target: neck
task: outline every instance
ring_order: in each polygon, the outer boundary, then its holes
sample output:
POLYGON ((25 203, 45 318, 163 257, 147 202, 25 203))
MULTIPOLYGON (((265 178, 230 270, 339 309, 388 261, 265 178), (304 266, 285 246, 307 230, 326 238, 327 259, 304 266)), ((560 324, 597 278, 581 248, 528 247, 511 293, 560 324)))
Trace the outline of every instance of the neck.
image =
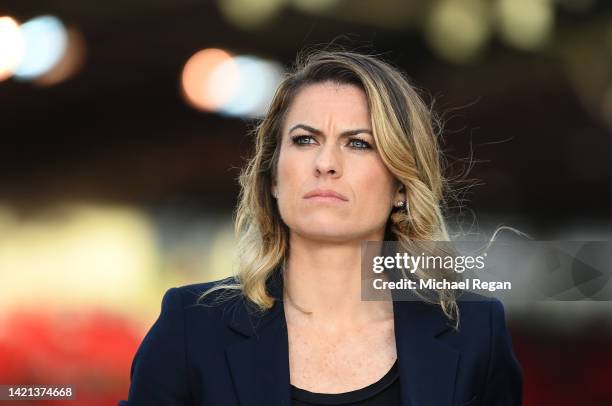
POLYGON ((333 329, 365 324, 388 317, 392 306, 391 302, 361 301, 361 248, 362 240, 381 240, 382 236, 366 238, 338 243, 310 239, 291 233, 290 242, 291 251, 285 267, 284 278, 287 317, 296 322, 307 322, 333 329))

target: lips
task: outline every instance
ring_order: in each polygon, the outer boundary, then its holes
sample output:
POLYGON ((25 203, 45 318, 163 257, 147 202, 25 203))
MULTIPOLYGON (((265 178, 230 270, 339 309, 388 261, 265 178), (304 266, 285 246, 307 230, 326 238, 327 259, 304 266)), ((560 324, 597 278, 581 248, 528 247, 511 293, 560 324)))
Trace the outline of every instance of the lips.
POLYGON ((339 193, 329 189, 316 189, 307 193, 304 197, 306 199, 318 197, 323 198, 338 199, 336 200, 348 201, 348 198, 347 198, 343 195, 339 193))

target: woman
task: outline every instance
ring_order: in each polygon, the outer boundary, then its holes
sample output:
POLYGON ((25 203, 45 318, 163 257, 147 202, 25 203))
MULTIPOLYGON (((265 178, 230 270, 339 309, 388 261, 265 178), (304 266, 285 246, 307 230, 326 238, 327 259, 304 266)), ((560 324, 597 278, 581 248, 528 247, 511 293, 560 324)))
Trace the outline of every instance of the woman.
POLYGON ((239 239, 239 262, 237 276, 219 281, 173 288, 164 295, 160 316, 142 342, 132 364, 129 397, 122 405, 201 405, 216 406, 321 405, 325 404, 425 406, 478 405, 521 405, 522 393, 522 371, 513 353, 501 302, 495 299, 459 301, 453 292, 438 291, 437 301, 361 301, 361 241, 449 240, 442 213, 446 188, 440 153, 430 111, 400 72, 377 58, 350 52, 317 51, 298 61, 296 68, 280 84, 268 112, 257 128, 255 154, 239 177, 242 189, 235 226, 239 239))

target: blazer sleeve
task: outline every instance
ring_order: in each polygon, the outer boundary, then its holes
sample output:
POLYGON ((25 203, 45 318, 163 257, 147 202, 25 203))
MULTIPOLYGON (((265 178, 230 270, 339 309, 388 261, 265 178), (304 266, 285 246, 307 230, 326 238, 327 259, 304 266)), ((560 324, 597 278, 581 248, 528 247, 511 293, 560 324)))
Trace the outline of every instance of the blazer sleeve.
POLYGON ((130 374, 130 386, 127 400, 120 400, 118 406, 162 405, 167 406, 186 406, 192 404, 187 379, 184 321, 182 300, 180 292, 177 288, 171 288, 163 296, 160 315, 145 336, 138 349, 132 362, 130 374))
POLYGON ((491 303, 491 340, 489 361, 483 406, 518 406, 522 405, 523 390, 523 374, 522 369, 513 351, 511 338, 506 325, 504 308, 502 303, 498 299, 494 299, 491 303))

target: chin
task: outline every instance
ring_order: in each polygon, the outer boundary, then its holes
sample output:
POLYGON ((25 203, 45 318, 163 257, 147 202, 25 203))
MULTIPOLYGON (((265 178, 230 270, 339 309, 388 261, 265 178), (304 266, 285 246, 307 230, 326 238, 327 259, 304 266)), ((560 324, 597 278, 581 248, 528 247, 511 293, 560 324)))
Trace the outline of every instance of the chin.
POLYGON ((358 239, 362 239, 365 234, 354 229, 354 226, 347 225, 347 223, 343 221, 342 223, 338 222, 329 222, 321 223, 311 222, 305 225, 299 226, 293 230, 303 238, 314 240, 333 242, 340 242, 358 239))
POLYGON ((351 226, 352 222, 345 217, 333 214, 326 215, 315 214, 317 215, 305 215, 296 222, 295 221, 296 228, 309 233, 336 234, 353 231, 355 225, 351 226))
POLYGON ((330 243, 339 243, 347 241, 353 239, 345 234, 333 233, 327 233, 321 232, 317 233, 305 232, 301 232, 297 234, 299 234, 305 239, 313 241, 325 242, 330 243))

